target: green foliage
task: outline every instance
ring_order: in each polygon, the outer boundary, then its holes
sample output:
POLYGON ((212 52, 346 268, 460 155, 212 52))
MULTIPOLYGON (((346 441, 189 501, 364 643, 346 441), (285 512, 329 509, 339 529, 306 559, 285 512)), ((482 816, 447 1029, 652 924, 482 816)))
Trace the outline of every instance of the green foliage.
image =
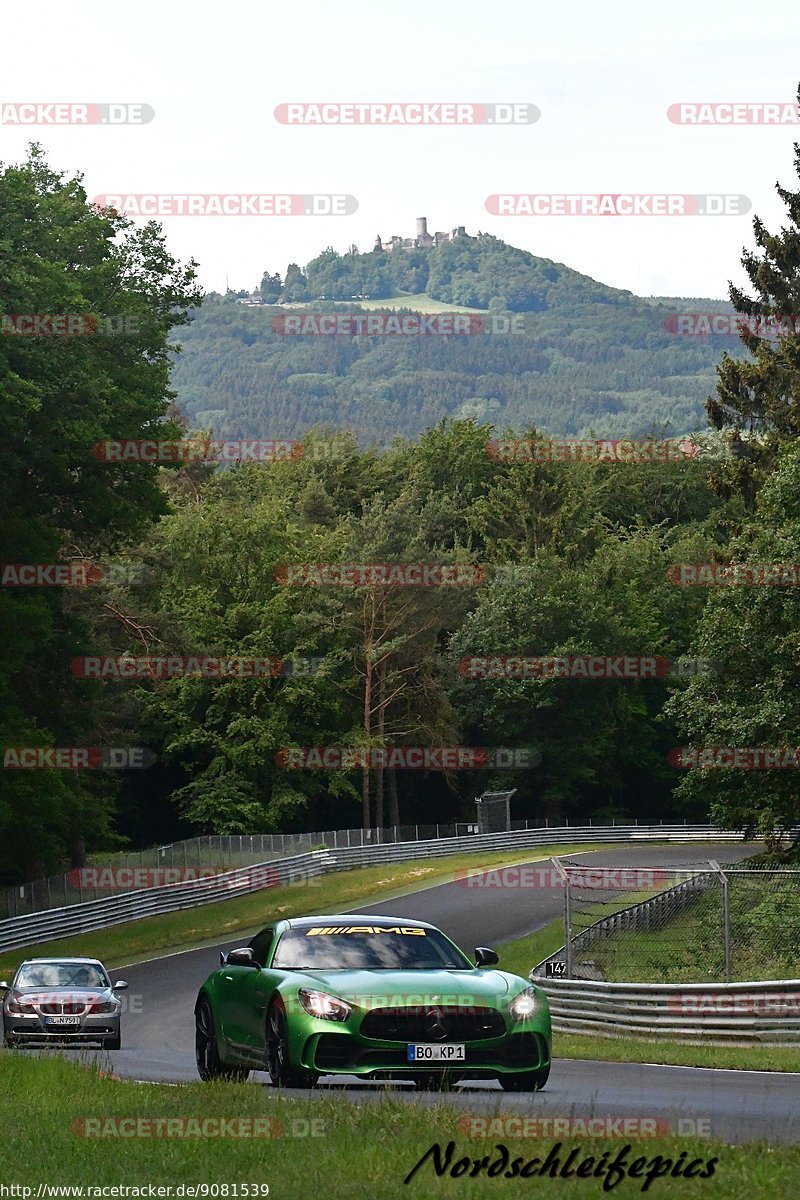
MULTIPOLYGON (((93 456, 92 446, 107 439, 151 437, 177 428, 169 418, 170 330, 200 298, 193 286, 193 267, 181 267, 168 255, 159 229, 151 223, 136 231, 114 212, 96 212, 88 202, 80 177, 67 178, 49 169, 39 148, 32 146, 28 160, 17 166, 0 166, 0 293, 6 314, 79 314, 112 321, 117 333, 99 331, 83 336, 0 336, 0 433, 4 448, 4 492, 0 531, 4 562, 27 563, 106 556, 122 541, 136 537, 166 508, 156 466, 136 463, 122 470, 93 456)), ((79 606, 54 588, 15 589, 0 588, 0 637, 6 650, 0 665, 0 744, 5 747, 113 744, 114 717, 97 705, 97 697, 69 675, 69 662, 85 645, 90 628, 79 606)), ((79 853, 82 841, 110 837, 112 785, 94 772, 3 770, 0 780, 0 842, 3 862, 31 874, 53 865, 68 850, 79 853)))

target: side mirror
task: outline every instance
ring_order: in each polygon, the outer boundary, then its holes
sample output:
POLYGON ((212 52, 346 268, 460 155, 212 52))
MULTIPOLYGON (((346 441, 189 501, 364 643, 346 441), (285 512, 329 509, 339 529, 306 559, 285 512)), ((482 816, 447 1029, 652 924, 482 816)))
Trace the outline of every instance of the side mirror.
POLYGON ((129 986, 128 982, 124 980, 119 980, 112 985, 112 990, 127 990, 129 986))
POLYGON ((0 981, 0 991, 6 991, 10 990, 10 984, 5 981, 0 981))
POLYGON ((227 955, 221 955, 223 965, 233 966, 258 967, 258 963, 255 961, 254 952, 252 948, 248 946, 231 950, 227 955))
POLYGON ((490 948, 484 947, 476 947, 474 952, 475 954, 476 966, 480 968, 492 966, 496 965, 499 961, 499 957, 496 951, 490 948))

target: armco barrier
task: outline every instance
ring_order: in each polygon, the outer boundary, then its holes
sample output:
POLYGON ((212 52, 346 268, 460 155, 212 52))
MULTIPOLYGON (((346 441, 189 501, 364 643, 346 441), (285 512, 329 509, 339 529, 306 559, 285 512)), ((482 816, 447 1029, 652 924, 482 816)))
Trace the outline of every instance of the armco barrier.
POLYGON ((584 980, 542 979, 531 972, 530 979, 547 993, 555 1032, 589 1034, 611 1037, 667 1037, 672 1040, 720 1044, 739 1042, 758 1042, 768 1044, 788 1044, 800 1041, 800 980, 745 982, 725 984, 655 984, 613 983, 584 980))
POLYGON ((147 917, 216 902, 331 871, 465 853, 534 849, 541 846, 611 842, 666 841, 675 842, 742 841, 742 832, 720 830, 708 825, 596 826, 554 827, 408 842, 375 844, 335 850, 318 850, 237 869, 205 879, 143 889, 55 909, 21 915, 0 922, 0 951, 84 933, 147 917))

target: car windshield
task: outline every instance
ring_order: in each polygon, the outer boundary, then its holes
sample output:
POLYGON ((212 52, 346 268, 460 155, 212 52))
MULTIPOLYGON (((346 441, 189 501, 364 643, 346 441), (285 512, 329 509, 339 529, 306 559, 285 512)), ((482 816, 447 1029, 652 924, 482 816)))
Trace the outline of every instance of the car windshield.
POLYGON ((279 940, 272 964, 276 968, 295 970, 311 969, 332 970, 366 969, 371 970, 459 970, 472 969, 472 963, 437 930, 413 926, 394 927, 366 926, 326 926, 321 924, 288 929, 279 940))
POLYGON ((23 965, 18 972, 15 982, 16 988, 104 988, 109 986, 109 980, 101 968, 93 964, 73 963, 53 961, 53 962, 34 963, 23 965))

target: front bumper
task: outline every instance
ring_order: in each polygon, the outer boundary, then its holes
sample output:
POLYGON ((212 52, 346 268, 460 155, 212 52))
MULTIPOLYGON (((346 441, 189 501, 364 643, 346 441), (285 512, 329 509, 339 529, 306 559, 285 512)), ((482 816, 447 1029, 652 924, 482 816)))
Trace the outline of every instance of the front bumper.
POLYGON ((4 1038, 6 1042, 18 1045, 27 1044, 98 1044, 108 1039, 116 1039, 120 1033, 121 1020, 118 1014, 102 1014, 82 1018, 79 1027, 49 1026, 44 1024, 44 1018, 38 1015, 20 1016, 4 1014, 3 1019, 4 1038))
POLYGON ((303 1051, 303 1065, 319 1074, 385 1075, 413 1078, 422 1074, 440 1073, 455 1077, 488 1075, 492 1077, 542 1069, 550 1063, 550 1043, 543 1033, 529 1030, 512 1032, 503 1038, 462 1043, 465 1047, 465 1058, 451 1064, 444 1061, 415 1063, 407 1060, 407 1042, 382 1042, 363 1038, 343 1030, 326 1032, 308 1039, 303 1051))

